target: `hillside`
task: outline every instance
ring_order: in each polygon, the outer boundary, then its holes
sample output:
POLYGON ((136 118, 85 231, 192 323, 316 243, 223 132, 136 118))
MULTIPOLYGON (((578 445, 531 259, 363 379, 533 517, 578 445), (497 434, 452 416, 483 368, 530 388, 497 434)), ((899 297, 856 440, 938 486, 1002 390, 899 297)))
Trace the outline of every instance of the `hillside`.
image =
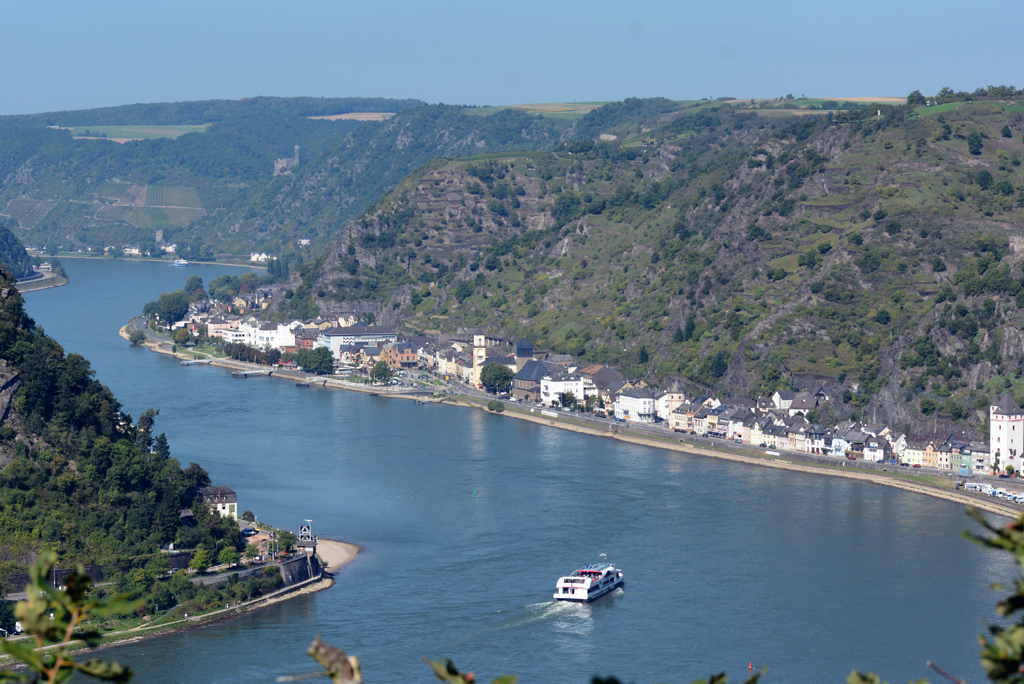
POLYGON ((156 104, 0 118, 0 215, 9 217, 23 243, 53 250, 71 250, 135 244, 147 251, 158 251, 156 230, 186 258, 247 257, 251 251, 302 255, 295 244, 296 237, 310 238, 314 249, 329 245, 335 231, 419 165, 439 155, 550 147, 570 125, 517 111, 502 111, 490 116, 471 116, 462 107, 428 106, 416 100, 283 98, 255 98, 246 100, 156 104), (291 157, 298 144, 302 162, 287 175, 273 176, 275 159, 291 157), (362 112, 398 113, 385 121, 327 120, 322 118, 362 112), (146 137, 121 144, 110 141, 119 136, 146 137))
POLYGON ((33 275, 32 260, 21 243, 5 223, 0 220, 0 264, 17 279, 33 275))
POLYGON ((76 354, 67 354, 55 341, 44 334, 24 312, 22 298, 7 273, 0 271, 0 506, 0 594, 7 574, 28 564, 42 548, 58 551, 62 564, 76 562, 120 565, 122 570, 132 567, 132 559, 159 552, 159 546, 168 542, 193 544, 225 538, 234 524, 206 514, 204 506, 194 506, 197 487, 209 484, 207 473, 194 463, 184 471, 170 453, 166 438, 153 432, 156 411, 148 411, 134 424, 108 389, 96 380, 88 361, 76 354), (204 522, 195 528, 179 527, 179 509, 192 506, 204 522))
POLYGON ((1024 396, 1020 367, 1024 359, 1021 228, 1024 223, 1024 189, 1020 177, 1024 106, 1018 99, 977 96, 937 107, 871 106, 820 116, 780 117, 746 101, 670 109, 661 101, 634 103, 655 127, 624 114, 595 124, 604 107, 583 116, 579 129, 599 134, 603 124, 642 133, 610 142, 582 140, 561 151, 437 160, 413 174, 339 234, 334 248, 293 278, 275 310, 279 316, 316 310, 374 310, 380 319, 417 331, 453 331, 479 325, 510 338, 526 335, 541 346, 574 354, 582 360, 613 363, 656 382, 678 375, 697 388, 754 396, 782 387, 832 389, 834 417, 852 414, 915 431, 946 425, 982 430, 989 398, 1004 389, 1024 396))

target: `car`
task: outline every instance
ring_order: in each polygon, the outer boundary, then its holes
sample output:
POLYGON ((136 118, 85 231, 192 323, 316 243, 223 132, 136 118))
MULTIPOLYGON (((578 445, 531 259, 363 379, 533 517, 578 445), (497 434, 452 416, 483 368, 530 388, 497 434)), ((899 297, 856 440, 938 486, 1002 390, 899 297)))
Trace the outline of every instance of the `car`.
POLYGON ((249 537, 257 534, 256 530, 251 527, 247 527, 241 530, 242 535, 249 537))
POLYGON ((909 464, 905 463, 900 463, 899 466, 904 467, 909 467, 909 464))
POLYGON ((919 468, 922 466, 919 464, 913 464, 912 468, 919 468))
POLYGON ((763 442, 759 444, 759 447, 763 448, 767 447, 767 444, 763 442))
POLYGON ((856 457, 851 455, 846 455, 846 459, 851 460, 856 460, 856 457))
POLYGON ((0 638, 6 638, 10 636, 8 632, 0 627, 0 638))

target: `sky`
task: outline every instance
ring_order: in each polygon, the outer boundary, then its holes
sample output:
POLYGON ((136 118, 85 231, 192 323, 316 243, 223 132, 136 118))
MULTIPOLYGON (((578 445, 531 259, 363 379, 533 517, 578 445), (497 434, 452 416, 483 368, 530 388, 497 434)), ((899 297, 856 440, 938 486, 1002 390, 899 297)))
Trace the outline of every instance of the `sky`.
POLYGON ((43 0, 5 0, 0 6, 5 41, 0 69, 0 114, 32 113, 137 103, 272 96, 379 97, 416 98, 433 103, 488 105, 610 100, 657 95, 679 100, 709 97, 767 98, 788 94, 827 97, 903 96, 916 89, 932 95, 945 86, 964 91, 987 85, 1024 85, 1019 68, 1024 62, 1024 44, 998 26, 1019 26, 1024 18, 1024 3, 1017 0, 903 2, 867 0, 857 2, 716 0, 702 2, 661 0, 565 2, 550 0, 413 2, 396 0, 346 1, 191 0, 72 3, 43 0))

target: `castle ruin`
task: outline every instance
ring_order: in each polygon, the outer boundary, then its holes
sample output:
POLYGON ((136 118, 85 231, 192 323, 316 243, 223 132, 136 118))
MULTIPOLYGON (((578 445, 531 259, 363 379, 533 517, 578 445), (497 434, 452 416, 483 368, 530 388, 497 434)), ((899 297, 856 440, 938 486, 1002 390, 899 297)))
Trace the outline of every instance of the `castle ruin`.
POLYGON ((298 166, 300 162, 300 148, 297 144, 294 148, 294 156, 291 158, 281 158, 274 161, 274 170, 273 175, 275 176, 292 173, 292 169, 298 166))

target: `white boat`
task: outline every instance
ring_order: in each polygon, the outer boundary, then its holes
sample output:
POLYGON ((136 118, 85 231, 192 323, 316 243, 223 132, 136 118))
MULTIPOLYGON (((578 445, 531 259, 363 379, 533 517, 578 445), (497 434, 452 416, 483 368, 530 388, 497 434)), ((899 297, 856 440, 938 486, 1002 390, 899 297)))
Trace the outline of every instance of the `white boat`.
POLYGON ((554 599, 562 601, 585 602, 590 602, 624 585, 623 572, 610 563, 588 565, 574 572, 569 576, 558 578, 554 599))
POLYGON ((186 267, 190 264, 187 260, 183 259, 176 259, 173 263, 174 266, 179 267, 186 267))

